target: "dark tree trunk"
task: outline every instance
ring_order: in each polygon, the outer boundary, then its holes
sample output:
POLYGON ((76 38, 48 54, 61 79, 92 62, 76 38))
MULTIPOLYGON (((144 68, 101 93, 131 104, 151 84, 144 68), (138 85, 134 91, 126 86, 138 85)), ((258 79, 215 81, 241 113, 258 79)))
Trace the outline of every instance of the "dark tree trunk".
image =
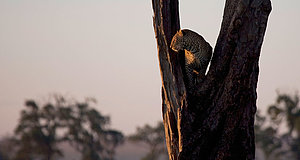
POLYGON ((258 63, 262 44, 267 24, 268 17, 271 10, 271 4, 270 0, 227 0, 225 6, 221 30, 214 51, 213 56, 209 70, 203 82, 197 86, 196 92, 191 93, 187 92, 184 82, 181 68, 183 59, 182 54, 176 54, 169 48, 172 37, 180 28, 178 5, 178 0, 152 0, 154 15, 153 20, 157 43, 158 52, 162 81, 162 108, 168 152, 170 160, 192 160, 196 159, 211 160, 251 160, 255 159, 254 127, 254 117, 256 110, 256 100, 257 96, 256 91, 259 70, 258 63))

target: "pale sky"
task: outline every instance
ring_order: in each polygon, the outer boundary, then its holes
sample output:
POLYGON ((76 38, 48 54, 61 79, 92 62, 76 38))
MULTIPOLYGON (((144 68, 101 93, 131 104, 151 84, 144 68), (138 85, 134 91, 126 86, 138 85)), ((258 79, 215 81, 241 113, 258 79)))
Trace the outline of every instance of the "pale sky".
MULTIPOLYGON (((12 133, 17 123, 20 111, 24 106, 24 100, 29 99, 41 100, 51 93, 60 93, 80 99, 87 97, 95 97, 98 101, 98 110, 104 114, 110 114, 113 128, 121 130, 126 134, 133 133, 136 127, 147 123, 153 125, 161 119, 161 97, 160 93, 161 81, 158 63, 156 44, 153 28, 151 0, 42 0, 0 0, 0 136, 12 133)), ((273 10, 270 16, 260 60, 260 71, 258 89, 258 108, 263 109, 274 102, 276 95, 275 89, 290 92, 300 88, 300 44, 300 0, 273 0, 273 10)), ((181 28, 189 28, 204 36, 213 47, 218 35, 222 18, 223 9, 225 1, 215 0, 191 0, 180 2, 181 28)))

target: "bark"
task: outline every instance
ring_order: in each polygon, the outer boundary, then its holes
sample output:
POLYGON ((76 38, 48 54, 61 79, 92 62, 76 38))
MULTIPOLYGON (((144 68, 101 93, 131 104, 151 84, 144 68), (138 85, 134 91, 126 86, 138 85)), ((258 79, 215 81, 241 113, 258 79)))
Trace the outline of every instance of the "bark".
POLYGON ((270 0, 226 0, 222 24, 221 28, 209 70, 202 83, 198 85, 196 90, 192 93, 187 92, 181 67, 184 59, 183 54, 176 54, 169 48, 172 37, 180 28, 180 24, 178 6, 178 0, 152 0, 154 13, 153 22, 157 43, 159 62, 162 80, 162 108, 166 139, 167 146, 170 160, 191 160, 195 159, 212 160, 251 160, 255 159, 254 127, 254 117, 256 110, 256 103, 257 95, 256 91, 259 69, 258 63, 262 44, 267 24, 268 17, 271 10, 271 4, 270 0))

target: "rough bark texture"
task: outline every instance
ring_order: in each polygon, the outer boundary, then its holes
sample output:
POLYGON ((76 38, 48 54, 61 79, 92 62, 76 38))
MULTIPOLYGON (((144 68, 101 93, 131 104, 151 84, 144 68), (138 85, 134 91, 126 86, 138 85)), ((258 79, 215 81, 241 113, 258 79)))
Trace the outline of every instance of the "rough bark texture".
POLYGON ((254 117, 256 110, 256 100, 257 96, 256 91, 259 70, 258 63, 262 44, 267 24, 268 17, 271 10, 271 4, 270 0, 227 0, 225 6, 222 24, 218 39, 214 51, 209 71, 202 83, 198 85, 196 91, 191 94, 187 93, 181 68, 184 57, 183 54, 176 54, 169 48, 172 37, 180 28, 178 5, 178 0, 152 0, 154 15, 153 20, 157 43, 158 52, 162 81, 162 108, 168 152, 170 160, 192 160, 196 159, 209 160, 251 160, 255 159, 254 127, 254 117))

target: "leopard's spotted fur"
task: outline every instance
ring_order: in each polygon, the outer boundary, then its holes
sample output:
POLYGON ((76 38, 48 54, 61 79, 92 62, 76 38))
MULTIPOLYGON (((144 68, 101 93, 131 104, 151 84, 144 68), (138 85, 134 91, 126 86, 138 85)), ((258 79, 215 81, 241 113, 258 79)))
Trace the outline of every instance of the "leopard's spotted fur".
POLYGON ((184 29, 179 31, 174 35, 170 46, 173 50, 177 52, 181 50, 184 50, 185 54, 185 71, 187 78, 188 88, 191 89, 202 79, 205 75, 206 70, 211 58, 212 54, 212 48, 208 42, 206 42, 204 38, 200 35, 193 31, 186 29, 184 29))

